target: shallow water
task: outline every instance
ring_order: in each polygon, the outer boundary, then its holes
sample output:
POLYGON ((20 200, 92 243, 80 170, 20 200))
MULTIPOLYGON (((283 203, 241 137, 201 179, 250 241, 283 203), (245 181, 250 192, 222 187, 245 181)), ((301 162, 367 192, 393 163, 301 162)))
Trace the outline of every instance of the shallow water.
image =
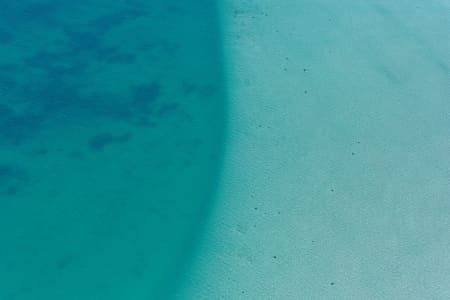
POLYGON ((0 13, 0 243, 0 299, 161 299, 174 290, 189 261, 196 236, 200 234, 202 221, 206 217, 220 166, 225 122, 225 104, 223 95, 222 62, 216 7, 209 1, 142 0, 107 1, 103 0, 85 1, 3 1, 0 13))
POLYGON ((450 299, 450 218, 450 101, 450 44, 449 1, 331 0, 227 0, 224 6, 224 47, 227 58, 226 78, 228 83, 230 119, 225 162, 217 199, 196 263, 178 299, 320 299, 450 299))

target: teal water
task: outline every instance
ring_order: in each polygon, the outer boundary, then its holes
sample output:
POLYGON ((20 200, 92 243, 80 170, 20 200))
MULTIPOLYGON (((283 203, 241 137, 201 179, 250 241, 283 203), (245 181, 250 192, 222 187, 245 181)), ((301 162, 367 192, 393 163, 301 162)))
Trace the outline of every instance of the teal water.
POLYGON ((0 300, 105 299, 163 299, 176 289, 192 257, 196 237, 201 234, 203 221, 207 216, 220 167, 226 112, 222 74, 222 62, 217 10, 212 1, 140 0, 107 1, 103 0, 80 1, 25 0, 21 1, 1 1, 0 24, 0 300))

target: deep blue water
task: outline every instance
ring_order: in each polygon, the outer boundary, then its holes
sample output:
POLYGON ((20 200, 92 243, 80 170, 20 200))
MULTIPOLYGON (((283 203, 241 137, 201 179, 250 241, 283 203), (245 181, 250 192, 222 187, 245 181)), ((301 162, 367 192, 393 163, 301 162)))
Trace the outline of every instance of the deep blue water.
POLYGON ((164 299, 177 287, 195 250, 194 245, 207 215, 220 167, 226 112, 218 15, 213 1, 139 0, 109 1, 104 0, 76 1, 36 0, 0 1, 0 152, 0 300, 105 299, 164 299))

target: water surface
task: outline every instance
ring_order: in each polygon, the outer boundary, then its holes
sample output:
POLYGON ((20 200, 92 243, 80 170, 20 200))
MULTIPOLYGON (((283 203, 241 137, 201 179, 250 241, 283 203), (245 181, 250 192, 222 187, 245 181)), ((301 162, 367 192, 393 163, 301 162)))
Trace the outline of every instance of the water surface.
POLYGON ((87 1, 26 0, 22 1, 1 1, 0 26, 0 299, 46 299, 163 299, 168 290, 174 290, 192 251, 192 242, 201 229, 199 225, 206 215, 220 163, 224 122, 222 66, 216 8, 210 1, 140 0, 109 1, 101 0, 87 1))

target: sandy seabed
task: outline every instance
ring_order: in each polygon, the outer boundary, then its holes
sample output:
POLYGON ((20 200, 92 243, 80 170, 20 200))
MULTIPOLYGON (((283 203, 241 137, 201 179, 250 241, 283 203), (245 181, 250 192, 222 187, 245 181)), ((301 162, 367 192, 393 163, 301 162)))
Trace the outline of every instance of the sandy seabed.
POLYGON ((450 60, 450 7, 446 1, 330 1, 234 1, 225 1, 225 47, 228 58, 227 76, 230 93, 230 123, 227 153, 217 204, 195 264, 188 275, 178 299, 450 299, 450 201, 450 86, 449 82, 450 60))

